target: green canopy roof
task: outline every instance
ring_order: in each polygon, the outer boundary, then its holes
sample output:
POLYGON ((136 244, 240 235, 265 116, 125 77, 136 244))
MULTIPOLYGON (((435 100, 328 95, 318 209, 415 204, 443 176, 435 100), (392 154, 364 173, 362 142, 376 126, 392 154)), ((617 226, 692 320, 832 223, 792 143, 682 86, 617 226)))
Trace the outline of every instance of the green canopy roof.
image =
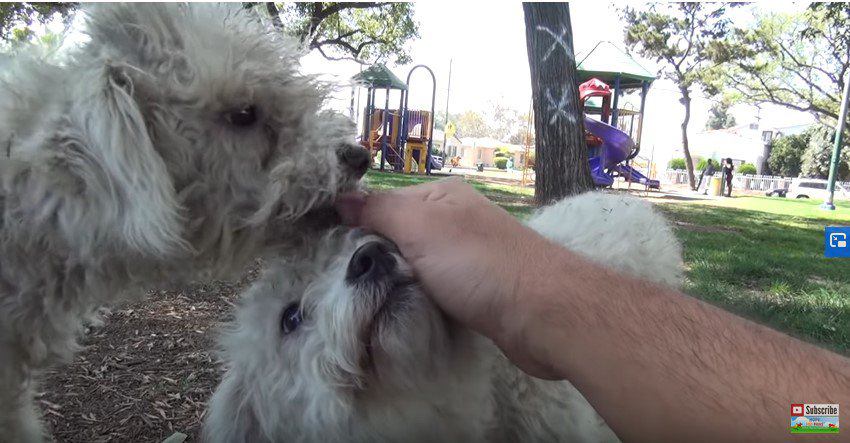
POLYGON ((383 64, 376 64, 353 76, 352 80, 359 84, 374 88, 387 88, 403 90, 407 90, 407 85, 397 77, 383 64))
POLYGON ((657 76, 645 68, 625 52, 609 41, 601 41, 592 50, 577 57, 577 73, 579 84, 593 78, 597 78, 608 84, 613 88, 616 77, 620 77, 621 89, 640 88, 643 81, 653 82, 657 76))

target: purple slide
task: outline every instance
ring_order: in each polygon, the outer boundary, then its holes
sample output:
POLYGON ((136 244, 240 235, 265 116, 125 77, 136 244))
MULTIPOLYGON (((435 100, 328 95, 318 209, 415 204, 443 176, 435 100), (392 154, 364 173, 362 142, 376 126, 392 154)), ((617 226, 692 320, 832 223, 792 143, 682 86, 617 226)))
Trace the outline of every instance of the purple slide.
POLYGON ((602 145, 590 148, 589 153, 589 162, 593 179, 597 186, 611 186, 616 176, 621 176, 635 183, 644 184, 656 189, 660 188, 659 180, 651 180, 633 168, 622 163, 628 158, 634 148, 634 142, 626 133, 612 126, 597 120, 586 117, 584 119, 585 129, 602 140, 602 145))

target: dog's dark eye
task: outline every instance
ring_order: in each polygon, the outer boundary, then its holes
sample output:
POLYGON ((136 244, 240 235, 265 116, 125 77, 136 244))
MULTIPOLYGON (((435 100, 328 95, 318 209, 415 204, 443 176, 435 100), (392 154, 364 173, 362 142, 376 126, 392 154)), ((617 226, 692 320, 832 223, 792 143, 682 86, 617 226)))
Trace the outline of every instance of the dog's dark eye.
POLYGON ((302 323, 302 313, 298 303, 291 303, 284 311, 281 320, 281 329, 284 335, 291 333, 302 323))
POLYGON ((229 112, 225 116, 226 120, 231 124, 235 126, 241 126, 239 127, 249 126, 256 122, 257 118, 256 110, 254 106, 248 106, 244 108, 236 111, 229 112))

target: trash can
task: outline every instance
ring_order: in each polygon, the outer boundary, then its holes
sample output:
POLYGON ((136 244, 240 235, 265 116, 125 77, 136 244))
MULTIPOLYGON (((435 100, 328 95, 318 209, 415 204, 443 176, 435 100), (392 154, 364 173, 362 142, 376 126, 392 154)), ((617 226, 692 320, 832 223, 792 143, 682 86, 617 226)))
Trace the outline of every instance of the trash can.
POLYGON ((721 196, 722 190, 722 178, 718 176, 712 176, 711 181, 709 195, 714 196, 721 196))
POLYGON ((484 163, 482 162, 478 162, 480 163, 476 163, 476 167, 478 172, 484 172, 484 163))

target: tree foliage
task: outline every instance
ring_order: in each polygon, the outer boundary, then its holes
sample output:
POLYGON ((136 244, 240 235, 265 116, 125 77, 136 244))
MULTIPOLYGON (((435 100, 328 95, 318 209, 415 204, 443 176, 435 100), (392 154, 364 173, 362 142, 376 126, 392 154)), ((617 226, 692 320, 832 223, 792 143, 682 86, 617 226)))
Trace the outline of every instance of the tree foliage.
POLYGON ((449 113, 446 119, 446 112, 438 110, 436 113, 436 118, 434 124, 435 129, 445 131, 446 123, 449 122, 456 126, 459 114, 453 113, 449 113))
POLYGON ((522 120, 519 112, 504 105, 500 102, 490 102, 489 111, 492 129, 491 133, 493 138, 501 141, 506 140, 512 135, 518 131, 519 127, 518 123, 522 120))
POLYGON ((332 60, 347 59, 369 64, 390 61, 400 65, 412 61, 406 44, 411 40, 419 37, 417 23, 413 18, 413 3, 377 2, 292 2, 280 3, 268 2, 266 3, 246 3, 246 7, 262 10, 269 17, 276 28, 287 34, 298 38, 304 47, 318 51, 326 58, 332 60))
MULTIPOLYGON (((685 116, 681 124, 681 136, 690 187, 695 188, 693 165, 689 149, 687 130, 690 119, 690 110, 692 87, 700 84, 704 75, 711 67, 711 62, 705 54, 704 50, 710 42, 723 36, 730 24, 725 15, 728 3, 692 3, 651 4, 647 9, 639 10, 629 7, 622 10, 622 17, 625 23, 625 43, 638 53, 661 64, 661 76, 672 81, 678 86, 681 96, 680 101, 685 109, 685 116)), ((709 87, 708 93, 712 94, 717 92, 709 87)))
POLYGON ((823 123, 834 123, 837 115, 843 87, 850 60, 850 3, 814 3, 804 12, 796 15, 782 14, 771 14, 760 17, 753 28, 734 28, 723 38, 710 43, 705 52, 716 65, 706 76, 706 81, 716 88, 724 90, 730 99, 750 103, 771 103, 795 110, 813 113, 823 123))
MULTIPOLYGON (((826 179, 829 174, 829 168, 832 154, 835 131, 831 128, 820 125, 810 130, 808 143, 803 156, 801 168, 802 175, 808 177, 826 179)), ((837 176, 839 180, 847 180, 850 176, 850 153, 844 145, 839 162, 837 176)))
MULTIPOLYGON (((341 3, 331 2, 297 3, 247 2, 242 4, 269 19, 275 28, 298 39, 306 49, 318 51, 330 60, 349 59, 364 63, 392 61, 399 64, 411 61, 407 43, 418 37, 418 25, 413 18, 413 3, 363 2, 341 3)), ((25 3, 0 3, 0 38, 8 42, 30 40, 34 34, 32 26, 37 23, 46 23, 59 17, 69 24, 80 3, 25 3)))
MULTIPOLYGON (((715 169, 719 169, 719 167, 716 161, 709 158, 703 158, 698 161, 696 166, 696 170, 701 171, 705 170, 710 162, 714 165, 715 169)), ((684 169, 684 163, 682 163, 682 168, 680 169, 684 169)), ((679 159, 682 160, 683 162, 683 159, 679 159)))
POLYGON ((672 158, 668 163, 668 168, 671 169, 678 170, 682 170, 686 169, 686 162, 684 158, 672 158))
POLYGON ((742 163, 738 168, 738 173, 742 175, 754 175, 757 173, 757 169, 755 165, 751 163, 742 163))
POLYGON ((772 174, 787 177, 796 177, 800 175, 803 156, 808 146, 811 132, 807 131, 803 133, 779 137, 773 141, 768 162, 768 166, 772 174))
POLYGON ((458 115, 455 121, 457 126, 457 137, 486 137, 491 136, 491 129, 483 115, 474 111, 466 111, 458 115))
POLYGON ((713 104, 709 111, 709 117, 706 124, 706 129, 715 130, 723 129, 732 127, 736 125, 736 121, 733 115, 729 111, 730 104, 724 102, 718 102, 713 104))
POLYGON ((492 137, 501 141, 505 141, 514 144, 525 145, 528 137, 530 143, 534 143, 534 130, 529 128, 530 121, 529 115, 508 107, 499 102, 492 102, 488 108, 489 110, 488 115, 491 128, 492 137))
MULTIPOLYGON (((533 144, 534 140, 533 129, 529 134, 528 121, 529 116, 496 101, 490 103, 486 112, 479 112, 468 110, 458 114, 450 113, 448 120, 454 123, 457 128, 457 137, 488 137, 512 144, 525 144, 527 135, 533 144)), ((445 112, 438 110, 435 128, 444 130, 445 112)))
POLYGON ((45 24, 55 19, 62 19, 67 25, 73 17, 73 13, 79 4, 74 2, 61 3, 6 2, 8 3, 0 3, 0 39, 6 42, 14 42, 29 41, 35 34, 31 26, 37 24, 45 24))

